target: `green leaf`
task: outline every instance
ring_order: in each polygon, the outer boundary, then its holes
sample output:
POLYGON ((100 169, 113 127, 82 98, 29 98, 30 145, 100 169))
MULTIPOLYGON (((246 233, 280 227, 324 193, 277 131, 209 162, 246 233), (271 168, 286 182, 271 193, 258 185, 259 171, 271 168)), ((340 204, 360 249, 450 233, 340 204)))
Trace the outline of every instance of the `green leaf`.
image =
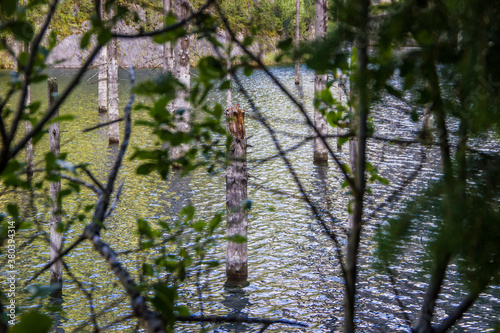
POLYGON ((75 119, 75 116, 73 115, 60 115, 60 116, 53 118, 47 123, 49 124, 53 124, 58 122, 71 121, 75 119))
POLYGON ((137 168, 136 173, 139 175, 147 175, 154 171, 156 167, 156 164, 152 163, 146 163, 141 165, 137 168))
POLYGON ((13 217, 13 219, 17 221, 19 218, 19 210, 17 204, 12 204, 12 203, 7 205, 7 210, 9 214, 13 217))
POLYGON ((254 70, 252 67, 248 66, 246 66, 243 71, 245 76, 249 76, 252 75, 252 74, 254 70))
POLYGON ((34 31, 33 27, 30 23, 22 21, 18 21, 10 23, 7 26, 11 31, 16 39, 22 41, 26 42, 30 42, 32 39, 34 35, 34 31))
POLYGON ((89 46, 91 37, 92 35, 92 31, 87 31, 89 32, 84 33, 81 39, 80 44, 80 48, 83 49, 87 48, 89 46))
POLYGON ((247 35, 246 37, 245 35, 243 42, 241 43, 245 46, 250 46, 253 42, 253 38, 251 36, 247 35))
POLYGON ((241 235, 233 235, 235 236, 230 236, 226 237, 227 241, 229 241, 240 244, 247 242, 247 238, 241 235))
POLYGON ((98 35, 97 40, 100 45, 106 45, 112 38, 112 34, 111 30, 107 29, 103 29, 98 35))
POLYGON ((19 323, 12 327, 10 332, 15 333, 24 333, 28 332, 33 333, 45 333, 49 332, 52 326, 52 320, 49 316, 40 313, 36 310, 32 310, 23 314, 19 319, 19 323))
POLYGON ((8 17, 14 15, 15 12, 18 4, 18 1, 16 0, 3 0, 0 2, 1 6, 1 13, 8 17))

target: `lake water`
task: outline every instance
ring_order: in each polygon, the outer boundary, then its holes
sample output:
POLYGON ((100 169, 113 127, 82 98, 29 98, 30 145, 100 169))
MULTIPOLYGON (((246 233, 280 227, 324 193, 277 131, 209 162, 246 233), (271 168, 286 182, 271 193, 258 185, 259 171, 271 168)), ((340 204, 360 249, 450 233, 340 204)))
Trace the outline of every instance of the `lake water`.
MULTIPOLYGON (((204 277, 203 304, 205 314, 223 315, 239 313, 253 317, 282 318, 308 323, 308 329, 278 325, 269 327, 268 332, 338 332, 342 330, 343 285, 332 242, 326 237, 303 201, 284 163, 279 158, 262 163, 258 160, 277 154, 267 131, 253 117, 254 113, 239 91, 233 88, 233 100, 242 104, 247 113, 247 134, 249 138, 249 197, 253 203, 249 218, 248 238, 249 258, 249 285, 243 288, 225 287, 224 240, 208 254, 222 261, 222 265, 204 277)), ((120 204, 102 232, 103 238, 118 252, 137 247, 136 218, 145 218, 153 223, 159 219, 174 220, 183 204, 191 203, 197 207, 199 215, 208 217, 225 208, 225 180, 223 172, 212 177, 200 170, 185 178, 174 172, 165 182, 156 175, 141 178, 134 173, 138 163, 126 159, 118 180, 125 183, 120 204)), ((365 226, 360 252, 359 291, 357 306, 359 332, 408 332, 388 278, 372 269, 374 244, 371 238, 378 225, 405 206, 400 199, 369 220, 365 226)), ((118 147, 109 147, 106 128, 82 134, 81 130, 106 120, 105 116, 97 114, 97 86, 90 70, 60 112, 77 116, 75 121, 61 124, 61 150, 69 153, 69 160, 75 164, 90 162, 90 169, 104 182, 118 147)), ((370 143, 368 155, 370 160, 390 182, 388 186, 372 185, 373 194, 367 197, 366 217, 410 176, 423 163, 420 173, 404 191, 402 197, 407 198, 425 187, 428 181, 439 177, 439 153, 434 149, 416 145, 400 146, 379 141, 370 143)), ((101 327, 130 313, 130 306, 121 287, 100 256, 85 242, 74 250, 66 260, 76 278, 92 292, 101 327)), ((331 225, 345 246, 348 194, 341 186, 343 178, 331 159, 329 168, 314 166, 312 162, 312 141, 287 154, 308 193, 323 212, 329 211, 337 220, 331 225)), ((278 133, 278 138, 285 149, 290 148, 312 133, 295 107, 261 71, 255 71, 250 77, 241 75, 242 83, 278 133)), ((420 265, 425 255, 421 236, 417 234, 407 246, 405 259, 398 269, 397 287, 412 319, 417 315, 428 280, 420 265)), ((410 121, 403 103, 387 99, 374 109, 374 122, 377 135, 390 138, 413 139, 419 126, 410 121)), ((91 331, 87 299, 65 274, 63 293, 63 313, 56 316, 58 332, 71 332, 86 323, 83 331, 91 331)), ((484 332, 500 319, 500 290, 496 287, 488 289, 456 328, 456 332, 484 332)), ((23 282, 49 261, 49 250, 45 242, 38 240, 19 251, 19 279, 23 282)), ((276 67, 271 70, 303 104, 312 116, 313 72, 302 67, 302 92, 295 89, 293 67, 276 67)), ((453 271, 448 276, 436 313, 442 319, 464 296, 460 282, 453 271)), ((31 214, 40 224, 42 229, 48 232, 48 206, 42 192, 35 197, 36 207, 31 214)), ((182 299, 196 314, 200 311, 194 278, 182 285, 182 299)), ((84 189, 81 194, 65 203, 66 220, 79 208, 94 202, 94 196, 84 189)), ((152 137, 142 128, 134 127, 130 146, 151 147, 154 143, 152 137)), ((243 324, 225 324, 209 330, 219 332, 256 332, 259 326, 243 324)), ((133 254, 119 257, 135 277, 145 256, 133 254)), ((126 71, 120 71, 120 113, 128 100, 129 84, 126 71)), ((76 70, 51 70, 49 74, 58 78, 61 92, 76 70)), ((14 201, 25 207, 27 195, 19 192, 0 196, 0 204, 14 201)), ((130 319, 108 329, 117 332, 134 331, 136 320, 130 319)), ((41 99, 46 103, 46 85, 40 84, 32 89, 32 100, 41 99)), ((64 242, 68 244, 81 233, 83 224, 72 227, 64 242)), ((160 73, 153 70, 137 70, 138 81, 160 73)), ((193 332, 202 328, 199 324, 177 326, 181 332, 193 332)), ((478 142, 476 146, 486 149, 499 149, 495 142, 478 142)), ((0 70, 0 90, 10 78, 9 72, 0 70)), ((37 148, 37 161, 49 147, 43 140, 37 148)), ((348 162, 346 143, 339 155, 343 162, 348 162)), ((20 296, 18 304, 24 307, 36 306, 20 296)), ((208 97, 214 101, 226 101, 223 95, 214 94, 208 97)), ((25 230, 17 236, 26 239, 35 231, 25 230)), ((48 273, 39 278, 38 283, 48 283, 48 273)), ((222 226, 219 237, 225 234, 222 226)))

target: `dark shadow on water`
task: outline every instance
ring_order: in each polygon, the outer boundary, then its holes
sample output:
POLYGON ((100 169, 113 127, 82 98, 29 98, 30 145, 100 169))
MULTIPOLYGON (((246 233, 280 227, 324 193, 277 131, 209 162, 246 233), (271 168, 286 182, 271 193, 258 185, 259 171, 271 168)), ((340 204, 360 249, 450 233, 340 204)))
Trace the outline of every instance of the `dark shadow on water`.
MULTIPOLYGON (((243 280, 245 281, 227 281, 224 286, 224 299, 221 303, 229 310, 228 316, 239 316, 243 318, 248 318, 248 314, 242 311, 246 308, 251 304, 249 300, 248 295, 243 289, 249 285, 249 281, 243 280)), ((219 329, 224 332, 233 332, 237 333, 242 332, 248 332, 253 330, 253 328, 247 324, 243 323, 228 323, 221 325, 219 329)))
POLYGON ((52 295, 49 299, 49 303, 51 307, 58 309, 60 309, 60 311, 53 311, 51 315, 53 323, 52 329, 51 332, 54 333, 65 333, 65 329, 61 327, 65 325, 64 324, 65 319, 62 314, 62 310, 64 301, 63 300, 62 293, 58 293, 60 294, 52 294, 52 295))
POLYGON ((314 180, 313 182, 315 198, 317 196, 316 200, 315 200, 319 210, 323 212, 326 210, 330 210, 332 206, 331 204, 331 200, 328 189, 328 175, 329 167, 316 165, 314 168, 313 176, 314 180))
POLYGON ((169 210, 167 214, 168 215, 175 219, 177 218, 182 208, 188 205, 192 204, 191 198, 192 192, 190 184, 192 180, 192 174, 182 175, 182 170, 172 170, 168 180, 169 187, 168 191, 170 194, 166 200, 169 202, 169 210))

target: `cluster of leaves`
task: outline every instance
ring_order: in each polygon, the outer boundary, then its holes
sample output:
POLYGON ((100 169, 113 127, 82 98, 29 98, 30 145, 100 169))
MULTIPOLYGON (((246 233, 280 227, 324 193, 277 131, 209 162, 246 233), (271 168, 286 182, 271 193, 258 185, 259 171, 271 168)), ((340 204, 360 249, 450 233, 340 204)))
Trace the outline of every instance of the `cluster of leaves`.
POLYGON ((142 276, 147 279, 139 288, 146 292, 152 291, 150 298, 151 303, 162 317, 170 330, 172 330, 178 316, 188 316, 190 311, 179 298, 179 286, 185 282, 189 275, 196 275, 195 279, 200 279, 200 274, 219 265, 218 261, 211 259, 206 259, 207 252, 215 243, 217 239, 217 229, 222 221, 223 212, 215 214, 213 218, 209 220, 195 218, 195 207, 186 205, 180 212, 178 221, 173 222, 159 221, 157 226, 153 226, 147 221, 142 219, 138 220, 138 231, 140 242, 140 250, 159 249, 153 260, 142 264, 142 276), (190 272, 189 266, 196 267, 196 272, 190 272))

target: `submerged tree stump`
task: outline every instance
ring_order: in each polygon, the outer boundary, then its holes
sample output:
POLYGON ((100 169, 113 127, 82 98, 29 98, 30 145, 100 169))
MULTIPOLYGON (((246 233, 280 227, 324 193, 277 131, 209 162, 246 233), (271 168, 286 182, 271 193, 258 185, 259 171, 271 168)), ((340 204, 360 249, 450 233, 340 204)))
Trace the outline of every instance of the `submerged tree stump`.
POLYGON ((99 113, 103 113, 107 112, 108 92, 108 70, 107 47, 105 44, 102 48, 101 53, 99 60, 98 73, 98 109, 99 113))
MULTIPOLYGON (((119 112, 118 85, 118 73, 117 50, 117 42, 116 38, 112 38, 108 45, 108 92, 109 104, 108 109, 109 121, 113 121, 118 120, 119 116, 119 112)), ((109 144, 119 143, 119 122, 116 122, 109 125, 109 144)), ((110 16, 114 15, 113 9, 111 9, 110 16)))
MULTIPOLYGON (((320 134, 315 134, 314 145, 314 153, 313 157, 315 165, 328 165, 328 152, 327 147, 321 137, 325 138, 328 134, 328 126, 325 117, 315 108, 314 115, 314 125, 320 134)), ((316 0, 315 35, 316 41, 319 41, 327 35, 328 23, 328 12, 327 10, 328 0, 316 0)), ((326 89, 327 75, 325 74, 315 74, 315 93, 319 94, 322 90, 326 89)))
MULTIPOLYGON (((62 246, 62 235, 57 231, 57 227, 61 220, 61 216, 60 212, 61 208, 57 203, 57 198, 61 188, 60 182, 50 182, 50 196, 52 201, 52 205, 50 211, 50 261, 54 260, 60 253, 62 246)), ((50 267, 50 283, 58 286, 57 290, 53 293, 53 297, 60 297, 62 288, 62 261, 58 260, 50 267)), ((59 122, 56 122, 49 125, 49 148, 57 157, 60 152, 60 131, 59 122)), ((48 81, 48 91, 49 107, 53 106, 57 98, 58 90, 57 78, 50 78, 48 81)), ((60 115, 58 110, 54 113, 54 117, 58 117, 60 115)))
MULTIPOLYGON (((247 145, 244 121, 245 111, 241 109, 239 104, 226 108, 227 127, 233 138, 229 154, 230 165, 227 167, 226 178, 226 197, 227 219, 227 235, 230 240, 238 236, 247 237, 248 215, 244 206, 247 199, 247 187, 248 177, 246 157, 246 149, 247 145)), ((248 263, 247 242, 235 242, 228 240, 226 258, 226 276, 229 281, 237 281, 246 280, 248 276, 248 263)))
MULTIPOLYGON (((296 0, 296 28, 295 39, 296 49, 297 51, 299 46, 300 32, 300 0, 296 0)), ((295 85, 299 85, 300 83, 300 65, 299 61, 296 61, 295 66, 295 85)))
MULTIPOLYGON (((190 88, 190 37, 187 35, 179 38, 176 43, 173 50, 174 60, 174 75, 178 81, 184 85, 185 89, 179 90, 173 103, 173 107, 175 114, 175 126, 177 132, 189 132, 190 128, 190 103, 188 100, 190 88)), ((174 0, 174 9, 178 20, 186 19, 189 15, 190 6, 188 0, 174 0)), ((184 156, 189 149, 189 144, 182 144, 178 146, 172 147, 172 159, 178 159, 184 156)))

